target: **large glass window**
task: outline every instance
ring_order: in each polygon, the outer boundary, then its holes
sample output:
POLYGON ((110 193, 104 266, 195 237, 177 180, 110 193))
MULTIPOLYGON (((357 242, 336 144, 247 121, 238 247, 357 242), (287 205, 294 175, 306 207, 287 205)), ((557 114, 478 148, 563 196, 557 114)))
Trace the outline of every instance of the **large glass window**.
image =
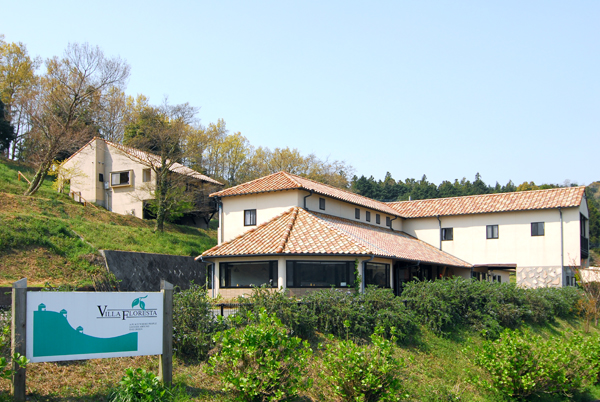
POLYGON ((111 175, 111 186, 125 186, 130 185, 130 171, 124 171, 122 172, 112 172, 111 175))
POLYGON ((390 288, 390 268, 389 264, 367 263, 365 267, 364 273, 365 281, 365 285, 375 285, 382 288, 390 288))
POLYGON ((286 268, 286 283, 287 287, 346 287, 351 287, 354 283, 354 262, 320 261, 288 261, 286 268))
POLYGON ((246 262, 220 263, 220 286, 223 288, 248 288, 254 286, 259 286, 266 284, 273 286, 277 285, 277 261, 266 261, 262 262, 246 262))

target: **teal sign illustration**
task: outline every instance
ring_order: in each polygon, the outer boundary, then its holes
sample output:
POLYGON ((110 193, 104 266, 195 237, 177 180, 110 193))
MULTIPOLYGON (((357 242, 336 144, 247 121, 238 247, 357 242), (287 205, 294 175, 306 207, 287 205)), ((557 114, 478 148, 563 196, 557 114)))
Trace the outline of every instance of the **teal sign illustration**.
POLYGON ((161 292, 144 293, 114 292, 27 292, 27 358, 34 362, 72 360, 143 355, 155 355, 162 354, 162 341, 163 301, 161 292))

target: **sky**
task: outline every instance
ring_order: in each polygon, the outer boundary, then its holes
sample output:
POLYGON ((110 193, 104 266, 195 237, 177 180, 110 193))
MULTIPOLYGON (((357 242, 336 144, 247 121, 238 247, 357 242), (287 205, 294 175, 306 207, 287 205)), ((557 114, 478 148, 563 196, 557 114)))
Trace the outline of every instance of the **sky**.
POLYGON ((8 42, 23 42, 31 55, 43 58, 62 55, 68 43, 85 42, 99 46, 107 56, 120 56, 132 66, 126 92, 131 95, 143 94, 158 105, 166 96, 171 104, 189 103, 200 108, 198 116, 204 125, 224 118, 231 133, 240 131, 254 146, 297 148, 303 154, 315 153, 320 159, 343 160, 354 167, 356 174, 382 180, 388 171, 396 180, 426 176, 431 183, 466 178, 472 181, 478 172, 487 184, 514 182, 589 184, 600 179, 597 156, 600 146, 600 1, 239 1, 82 1, 1 1, 3 15, 0 31, 8 42))

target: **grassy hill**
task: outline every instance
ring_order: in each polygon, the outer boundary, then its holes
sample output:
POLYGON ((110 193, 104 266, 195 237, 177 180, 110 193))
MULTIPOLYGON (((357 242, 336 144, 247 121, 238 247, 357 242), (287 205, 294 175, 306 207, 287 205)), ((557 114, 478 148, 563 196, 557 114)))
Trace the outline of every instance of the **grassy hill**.
POLYGON ((17 180, 19 171, 29 178, 33 176, 33 170, 26 165, 0 158, 0 286, 6 286, 23 277, 27 277, 30 286, 43 285, 47 282, 54 286, 67 285, 81 286, 91 283, 91 277, 102 271, 102 262, 97 250, 104 249, 196 256, 216 244, 216 232, 171 224, 166 225, 165 233, 153 233, 153 221, 145 221, 135 217, 118 215, 100 208, 86 207, 74 201, 65 194, 59 194, 52 187, 52 178, 48 178, 34 197, 26 197, 22 195, 27 187, 27 182, 17 180))

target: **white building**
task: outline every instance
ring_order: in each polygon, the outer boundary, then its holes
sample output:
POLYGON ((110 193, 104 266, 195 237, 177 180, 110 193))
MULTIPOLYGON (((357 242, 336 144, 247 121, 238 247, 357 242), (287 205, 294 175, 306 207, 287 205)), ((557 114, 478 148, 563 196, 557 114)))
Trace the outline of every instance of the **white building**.
MULTIPOLYGON (((64 162, 62 166, 63 171, 70 176, 70 190, 77 200, 79 196, 83 200, 100 205, 110 211, 123 215, 127 214, 142 218, 144 210, 144 202, 152 198, 153 184, 157 178, 148 163, 160 164, 160 157, 132 148, 110 142, 100 138, 94 138, 64 162)), ((187 176, 194 182, 202 186, 209 186, 215 190, 224 185, 212 179, 176 162, 170 169, 176 173, 187 176)))
POLYGON ((214 292, 228 298, 250 292, 251 286, 267 283, 275 287, 289 288, 292 294, 300 294, 315 288, 350 287, 354 281, 354 266, 357 261, 363 287, 370 284, 392 288, 398 294, 404 282, 417 278, 424 280, 453 276, 473 277, 504 282, 509 281, 510 272, 516 270, 518 283, 524 286, 566 286, 572 284, 573 273, 569 266, 587 266, 588 212, 583 187, 568 188, 406 202, 384 203, 346 191, 284 172, 280 172, 212 194, 219 202, 219 244, 197 258, 214 264, 211 273, 214 292))

